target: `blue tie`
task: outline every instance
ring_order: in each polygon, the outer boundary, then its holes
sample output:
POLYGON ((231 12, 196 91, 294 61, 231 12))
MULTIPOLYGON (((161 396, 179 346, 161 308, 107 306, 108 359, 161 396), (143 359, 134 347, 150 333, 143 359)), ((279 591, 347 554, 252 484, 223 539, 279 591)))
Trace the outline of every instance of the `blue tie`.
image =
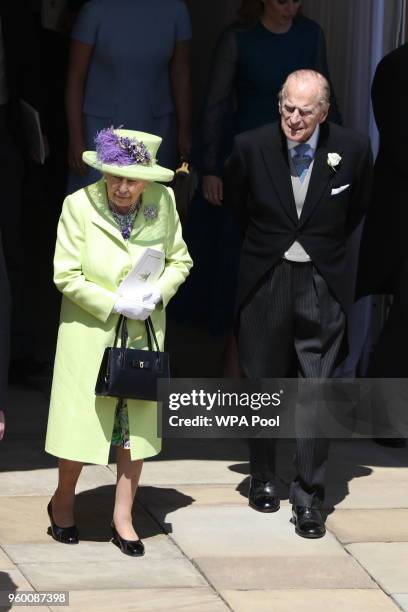
POLYGON ((301 182, 303 182, 305 178, 310 165, 312 161, 312 151, 310 145, 305 143, 300 143, 299 145, 295 146, 293 150, 296 152, 292 159, 298 176, 301 182))

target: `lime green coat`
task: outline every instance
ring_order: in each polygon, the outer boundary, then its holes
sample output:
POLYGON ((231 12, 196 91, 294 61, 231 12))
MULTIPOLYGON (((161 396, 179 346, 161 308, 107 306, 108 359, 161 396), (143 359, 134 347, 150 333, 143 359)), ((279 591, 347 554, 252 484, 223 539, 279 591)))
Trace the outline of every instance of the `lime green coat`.
MULTIPOLYGON (((192 263, 183 239, 172 190, 158 183, 149 183, 143 195, 141 208, 137 216, 129 241, 125 242, 107 207, 106 183, 102 180, 67 197, 59 221, 54 262, 54 283, 63 294, 46 441, 46 451, 59 457, 88 463, 107 464, 113 428, 116 403, 116 399, 96 397, 94 391, 96 379, 105 347, 112 346, 118 315, 111 313, 117 297, 117 288, 147 246, 162 249, 166 255, 165 269, 157 284, 162 292, 163 304, 158 305, 151 316, 159 343, 163 349, 165 330, 165 307, 187 276, 192 263), (144 207, 154 204, 158 213, 155 219, 147 219, 144 214, 144 207)), ((157 454, 161 448, 161 442, 157 435, 157 403, 128 400, 129 425, 132 461, 157 454)), ((136 348, 147 348, 144 321, 129 321, 129 346, 136 348)))

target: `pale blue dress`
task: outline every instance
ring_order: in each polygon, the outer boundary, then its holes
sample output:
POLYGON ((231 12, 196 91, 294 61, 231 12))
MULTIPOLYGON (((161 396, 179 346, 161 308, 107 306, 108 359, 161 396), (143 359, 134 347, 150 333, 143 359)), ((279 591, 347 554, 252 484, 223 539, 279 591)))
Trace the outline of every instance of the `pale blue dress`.
MULTIPOLYGON (((174 167, 176 151, 175 111, 171 91, 169 65, 176 43, 191 39, 191 25, 188 12, 183 0, 91 0, 83 6, 72 33, 72 38, 83 43, 93 45, 93 53, 85 86, 83 109, 83 121, 87 149, 94 149, 94 136, 100 129, 110 126, 139 130, 159 135, 164 139, 158 154, 159 163, 167 167, 174 167)), ((96 170, 90 170, 84 178, 69 174, 68 194, 96 181, 100 177, 96 170)))

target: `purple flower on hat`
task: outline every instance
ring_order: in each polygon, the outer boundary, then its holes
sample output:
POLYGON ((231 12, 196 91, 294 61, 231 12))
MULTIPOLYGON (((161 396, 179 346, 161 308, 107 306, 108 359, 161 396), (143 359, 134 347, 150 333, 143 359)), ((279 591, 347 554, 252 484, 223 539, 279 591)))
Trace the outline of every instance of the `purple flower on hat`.
POLYGON ((105 164, 122 166, 126 166, 135 164, 146 165, 151 165, 153 160, 151 155, 145 144, 141 141, 127 137, 121 137, 115 132, 113 127, 102 129, 98 132, 95 138, 96 153, 99 161, 105 164))

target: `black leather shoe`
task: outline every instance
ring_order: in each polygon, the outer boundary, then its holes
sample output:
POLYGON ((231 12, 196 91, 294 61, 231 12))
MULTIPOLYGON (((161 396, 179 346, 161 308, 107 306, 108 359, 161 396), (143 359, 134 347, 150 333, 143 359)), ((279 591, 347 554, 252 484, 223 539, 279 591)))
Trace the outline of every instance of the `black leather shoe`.
POLYGON ((127 555, 136 557, 137 556, 143 556, 145 553, 144 543, 140 540, 126 540, 119 535, 112 520, 111 527, 113 537, 111 541, 120 548, 121 552, 127 555))
POLYGON ((377 444, 385 447, 392 448, 402 448, 406 447, 407 443, 406 439, 404 438, 373 438, 373 441, 377 444))
POLYGON ((260 512, 269 513, 278 511, 280 507, 280 501, 278 496, 277 496, 274 484, 270 481, 266 482, 251 477, 249 493, 249 506, 260 512))
POLYGON ((326 532, 324 521, 319 509, 302 506, 292 506, 292 517, 291 521, 295 526, 295 530, 298 535, 305 538, 315 539, 323 537, 326 532))
POLYGON ((50 501, 47 507, 47 511, 50 519, 51 525, 51 534, 53 538, 57 541, 61 543, 68 544, 78 544, 79 540, 79 535, 77 527, 75 525, 68 527, 60 527, 54 522, 52 510, 52 501, 50 501))

